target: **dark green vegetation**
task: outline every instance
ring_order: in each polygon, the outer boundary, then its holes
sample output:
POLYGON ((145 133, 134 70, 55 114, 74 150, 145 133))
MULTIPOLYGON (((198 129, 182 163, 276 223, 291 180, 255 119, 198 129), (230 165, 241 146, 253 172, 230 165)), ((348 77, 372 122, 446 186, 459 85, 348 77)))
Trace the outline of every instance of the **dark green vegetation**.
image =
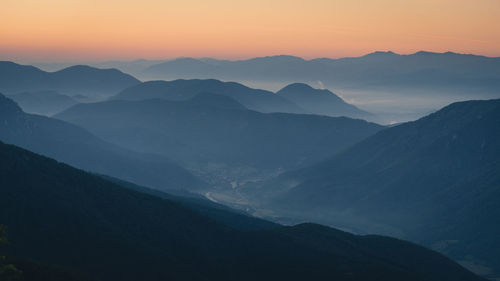
POLYGON ((57 118, 82 126, 103 139, 134 150, 163 154, 185 163, 222 163, 234 166, 249 166, 259 168, 293 168, 312 163, 332 153, 337 152, 358 141, 380 130, 382 126, 364 121, 345 118, 336 118, 323 116, 276 113, 267 114, 249 110, 234 100, 225 96, 206 93, 202 93, 187 101, 146 100, 138 101, 130 101, 116 100, 98 103, 77 105, 57 115, 57 118))
POLYGON ((289 100, 298 105, 309 113, 314 114, 330 116, 341 116, 354 117, 367 120, 375 117, 371 114, 359 109, 353 105, 347 103, 329 90, 325 90, 315 89, 306 84, 300 83, 295 83, 287 86, 280 90, 276 94, 289 100))
POLYGON ((103 141, 81 128, 63 121, 36 115, 26 114, 11 100, 0 95, 0 140, 7 143, 14 144, 33 151, 89 171, 105 174, 164 190, 171 189, 195 189, 205 186, 202 182, 185 170, 162 156, 134 152, 124 149, 103 141))
POLYGON ((72 98, 68 96, 59 94, 55 91, 37 91, 33 92, 25 92, 9 96, 9 98, 13 99, 25 112, 29 113, 45 115, 49 116, 60 112, 78 103, 77 101, 72 98))
MULTIPOLYGON (((0 253, 0 280, 5 281, 13 281, 18 280, 22 277, 22 272, 16 268, 16 266, 12 264, 6 262, 6 257, 2 255, 1 254, 3 253, 0 253)), ((8 243, 6 227, 5 226, 0 224, 0 248, 1 250, 3 246, 8 243)))
MULTIPOLYGON (((90 281, 90 279, 76 276, 62 269, 33 262, 24 260, 8 258, 0 255, 0 280, 5 281, 86 281, 90 281)), ((3 247, 8 243, 6 227, 4 225, 0 225, 0 250, 3 250, 3 247)))
POLYGON ((397 231, 392 234, 433 247, 453 258, 468 264, 475 263, 500 272, 500 104, 500 100, 487 100, 454 103, 422 119, 386 129, 323 162, 305 169, 284 175, 281 179, 268 186, 289 191, 278 200, 281 206, 297 213, 308 213, 310 218, 321 218, 323 222, 330 216, 329 223, 374 232, 374 225, 383 225, 397 231))
POLYGON ((126 100, 137 100, 160 99, 175 101, 181 101, 190 99, 203 92, 209 92, 230 97, 237 101, 249 109, 264 112, 277 112, 300 113, 305 113, 305 111, 292 102, 268 91, 249 88, 241 84, 232 82, 224 82, 212 79, 204 80, 192 79, 194 80, 156 81, 149 81, 126 89, 111 99, 126 100))
POLYGON ((0 64, 0 92, 9 95, 16 94, 22 92, 41 91, 52 90, 69 96, 82 95, 93 97, 103 97, 113 95, 126 88, 140 83, 140 81, 129 75, 114 69, 99 69, 81 65, 73 66, 54 72, 46 72, 32 66, 20 65, 12 62, 2 61, 0 64))
POLYGON ((441 255, 411 243, 379 236, 357 236, 329 228, 311 224, 249 231, 242 231, 220 223, 170 200, 130 190, 98 177, 16 147, 0 143, 0 223, 8 226, 11 242, 6 250, 9 256, 50 264, 100 280, 340 280, 437 280, 441 281, 482 280, 441 255))

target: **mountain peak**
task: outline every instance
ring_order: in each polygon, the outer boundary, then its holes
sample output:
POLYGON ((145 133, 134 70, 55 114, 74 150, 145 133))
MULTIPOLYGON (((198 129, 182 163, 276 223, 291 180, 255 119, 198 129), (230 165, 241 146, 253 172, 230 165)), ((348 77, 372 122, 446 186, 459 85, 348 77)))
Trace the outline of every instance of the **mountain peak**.
POLYGON ((319 95, 317 94, 329 95, 330 99, 332 96, 340 101, 343 100, 332 92, 326 89, 317 89, 305 83, 293 83, 286 86, 277 92, 277 94, 286 95, 310 95, 314 94, 319 95))
POLYGON ((114 68, 102 69, 86 65, 74 65, 60 70, 55 73, 77 73, 79 74, 84 73, 103 72, 103 71, 108 72, 110 72, 123 73, 119 70, 114 68))
POLYGON ((287 55, 274 55, 276 56, 272 56, 258 57, 251 59, 245 61, 270 61, 283 63, 284 62, 303 62, 304 60, 303 58, 295 56, 287 55))
POLYGON ((414 55, 432 55, 441 54, 439 53, 427 51, 422 51, 424 50, 420 51, 419 51, 413 54, 414 55))
POLYGON ((58 72, 76 71, 91 71, 96 70, 98 69, 87 65, 73 65, 60 70, 58 72))
POLYGON ((305 83, 292 83, 282 88, 280 91, 291 91, 289 90, 298 91, 311 91, 316 90, 309 85, 305 83))
POLYGON ((451 51, 443 52, 437 52, 425 51, 421 50, 423 51, 419 51, 411 55, 422 56, 433 56, 431 55, 438 56, 436 55, 445 56, 460 56, 464 54, 456 53, 451 51))
POLYGON ((371 53, 370 53, 364 56, 365 57, 376 57, 391 56, 395 56, 399 55, 391 51, 376 51, 371 53))
POLYGON ((334 93, 326 89, 316 89, 305 83, 294 83, 284 87, 276 93, 276 94, 285 98, 293 102, 307 111, 313 114, 317 114, 331 116, 345 116, 357 118, 367 118, 372 115, 359 109, 353 105, 347 103, 341 98, 334 93))

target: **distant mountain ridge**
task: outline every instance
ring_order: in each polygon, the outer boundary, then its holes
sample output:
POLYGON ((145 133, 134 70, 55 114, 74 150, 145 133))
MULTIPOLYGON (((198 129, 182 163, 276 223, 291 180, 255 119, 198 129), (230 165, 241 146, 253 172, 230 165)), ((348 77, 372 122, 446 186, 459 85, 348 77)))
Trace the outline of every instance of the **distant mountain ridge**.
POLYGON ((276 112, 303 113, 302 109, 293 103, 268 91, 250 88, 238 83, 230 82, 224 82, 213 79, 201 80, 197 78, 192 80, 156 81, 151 81, 140 84, 124 90, 111 98, 114 100, 143 100, 155 98, 177 101, 186 100, 190 99, 203 92, 210 92, 216 94, 228 96, 234 99, 249 109, 256 110, 262 112, 276 112))
POLYGON ((440 79, 447 78, 458 82, 462 79, 467 78, 459 84, 464 86, 492 79, 490 85, 484 85, 483 89, 495 90, 499 79, 500 71, 500 58, 496 58, 473 55, 459 54, 451 52, 437 53, 421 51, 413 54, 401 55, 390 52, 375 52, 359 57, 349 57, 336 59, 324 58, 305 60, 299 57, 287 56, 273 56, 233 61, 225 60, 182 58, 163 62, 145 69, 145 74, 155 74, 170 78, 213 78, 229 80, 263 80, 307 82, 321 81, 329 87, 338 88, 362 86, 388 84, 392 87, 400 84, 423 83, 423 86, 436 84, 440 79), (425 73, 439 75, 434 77, 425 73), (413 74, 413 81, 409 80, 413 74))
POLYGON ((93 97, 104 97, 113 95, 126 88, 141 82, 135 78, 116 69, 99 69, 88 66, 80 65, 73 66, 54 72, 46 72, 32 66, 22 65, 6 61, 0 61, 0 92, 10 95, 22 92, 39 91, 44 91, 49 90, 72 96, 79 95, 83 95, 93 97))
POLYGON ((216 79, 239 82, 254 87, 276 91, 292 83, 304 83, 321 88, 326 88, 343 95, 368 111, 378 113, 380 120, 384 123, 402 122, 419 118, 432 110, 453 102, 466 100, 500 98, 500 58, 452 53, 435 53, 423 51, 403 56, 392 52, 375 52, 364 56, 333 59, 329 58, 321 58, 308 60, 291 56, 275 56, 231 61, 227 60, 201 59, 178 59, 166 61, 146 68, 142 74, 136 73, 142 79, 189 79, 193 78, 216 79))
POLYGON ((351 102, 367 111, 377 114, 377 119, 369 120, 388 124, 399 123, 417 119, 441 107, 453 102, 467 100, 500 98, 500 58, 450 52, 440 53, 422 51, 406 55, 380 51, 357 57, 304 59, 297 57, 281 55, 239 60, 222 60, 210 58, 180 58, 161 61, 148 61, 113 63, 108 66, 116 66, 123 70, 134 69, 134 75, 144 81, 152 80, 199 79, 215 79, 238 82, 254 88, 277 91, 292 83, 305 83, 317 88, 325 88, 340 94, 351 102))
POLYGON ((298 57, 283 55, 263 57, 241 60, 224 60, 209 58, 181 58, 158 61, 141 60, 125 62, 90 63, 97 67, 115 67, 127 72, 132 70, 134 75, 144 80, 202 79, 216 79, 241 82, 256 82, 252 85, 263 85, 268 82, 282 85, 271 90, 277 90, 287 84, 299 82, 315 85, 320 82, 326 87, 335 91, 348 90, 352 92, 365 91, 386 91, 404 96, 417 94, 422 96, 437 95, 448 95, 473 97, 471 93, 476 93, 476 97, 498 98, 500 85, 500 58, 450 52, 439 53, 422 51, 406 55, 399 54, 389 51, 378 51, 363 56, 338 58, 319 58, 308 60, 298 57))
POLYGON ((206 185, 188 172, 165 157, 151 154, 137 153, 106 142, 96 137, 87 131, 81 128, 63 121, 46 117, 24 113, 16 103, 0 94, 0 140, 4 142, 17 145, 56 159, 83 169, 97 173, 106 174, 144 185, 164 190, 175 189, 197 189, 206 185))
POLYGON ((110 100, 145 100, 155 98, 176 101, 187 100, 202 93, 211 93, 230 97, 237 101, 249 109, 265 113, 280 112, 289 113, 313 114, 338 117, 343 116, 370 120, 377 119, 374 115, 359 109, 352 105, 347 103, 333 93, 327 90, 314 89, 308 85, 300 83, 291 84, 276 93, 264 90, 250 88, 238 83, 232 82, 224 82, 213 79, 200 80, 200 79, 185 80, 184 79, 171 81, 149 81, 126 89, 115 96, 111 97, 110 100))

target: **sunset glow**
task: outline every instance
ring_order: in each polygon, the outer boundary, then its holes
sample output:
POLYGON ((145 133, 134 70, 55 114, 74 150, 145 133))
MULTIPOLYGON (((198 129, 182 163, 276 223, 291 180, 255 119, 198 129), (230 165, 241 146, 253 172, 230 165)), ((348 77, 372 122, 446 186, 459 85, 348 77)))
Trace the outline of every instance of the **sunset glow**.
POLYGON ((245 58, 264 55, 287 54, 301 56, 306 58, 356 56, 377 50, 390 50, 400 53, 410 53, 421 50, 441 52, 446 51, 480 54, 490 56, 500 56, 500 0, 383 0, 371 1, 349 0, 319 0, 301 1, 295 0, 211 1, 195 0, 173 1, 147 0, 139 1, 123 0, 1 0, 0 5, 0 59, 27 61, 63 61, 147 58, 159 59, 183 56, 229 58, 245 58))

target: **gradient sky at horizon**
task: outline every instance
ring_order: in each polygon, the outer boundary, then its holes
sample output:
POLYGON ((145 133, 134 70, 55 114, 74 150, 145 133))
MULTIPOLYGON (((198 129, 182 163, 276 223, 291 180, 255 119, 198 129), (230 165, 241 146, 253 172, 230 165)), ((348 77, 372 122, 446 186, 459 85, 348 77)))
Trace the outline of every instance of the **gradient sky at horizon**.
POLYGON ((289 0, 254 0, 250 1, 224 0, 186 0, 180 1, 135 0, 0 0, 0 59, 20 61, 70 61, 148 58, 153 60, 183 56, 227 58, 231 59, 282 54, 294 55, 308 58, 357 56, 379 50, 391 50, 398 53, 411 53, 421 50, 440 52, 449 51, 478 54, 489 56, 500 56, 500 0, 311 0, 307 1, 289 0))

